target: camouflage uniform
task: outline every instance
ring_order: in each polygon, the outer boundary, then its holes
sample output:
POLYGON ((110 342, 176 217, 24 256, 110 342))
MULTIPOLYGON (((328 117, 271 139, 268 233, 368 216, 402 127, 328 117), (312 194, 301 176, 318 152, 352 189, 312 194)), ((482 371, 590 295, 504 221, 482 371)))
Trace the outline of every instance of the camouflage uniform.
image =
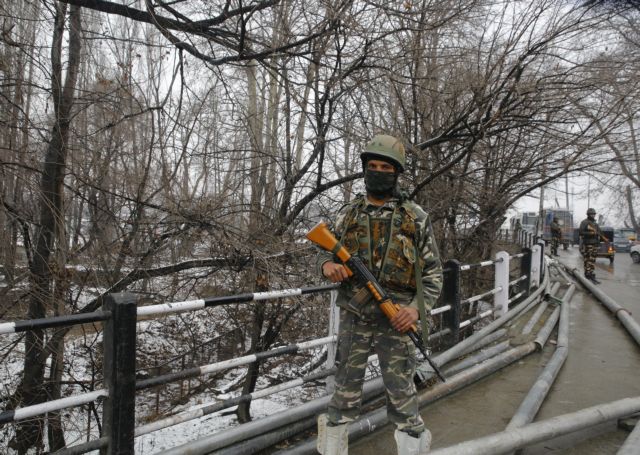
POLYGON ((601 235, 601 231, 597 223, 587 218, 581 222, 579 232, 582 242, 583 250, 584 272, 585 276, 589 277, 590 276, 595 275, 595 263, 601 235))
MULTIPOLYGON (((340 287, 337 305, 341 307, 337 361, 336 390, 329 404, 329 421, 333 424, 345 423, 356 419, 360 410, 363 382, 368 358, 372 345, 379 359, 386 390, 388 418, 401 430, 417 434, 424 430, 424 424, 419 414, 414 377, 416 366, 415 348, 409 337, 394 330, 374 300, 360 290, 355 280, 348 280, 340 287)), ((341 209, 336 220, 334 231, 349 253, 359 256, 396 303, 417 308, 415 263, 421 267, 424 299, 427 310, 434 305, 442 286, 442 269, 428 214, 413 202, 398 198, 392 198, 380 207, 367 203, 365 196, 359 196, 341 209)), ((333 258, 322 252, 319 258, 320 271, 323 263, 333 258)))

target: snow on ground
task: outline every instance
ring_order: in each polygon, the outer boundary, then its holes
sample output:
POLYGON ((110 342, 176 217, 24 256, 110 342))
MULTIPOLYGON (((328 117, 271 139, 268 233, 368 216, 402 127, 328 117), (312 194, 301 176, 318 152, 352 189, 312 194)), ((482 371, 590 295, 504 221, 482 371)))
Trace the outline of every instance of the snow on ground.
MULTIPOLYGON (((101 388, 102 336, 100 332, 88 330, 68 337, 65 349, 65 372, 63 380, 73 384, 63 386, 62 395, 67 396, 79 394, 101 388), (98 371, 98 375, 91 377, 93 371, 98 371)), ((151 454, 231 428, 238 424, 233 407, 222 411, 141 436, 135 440, 136 454, 151 454)), ((9 396, 16 387, 22 376, 24 351, 21 334, 0 337, 0 355, 3 359, 0 368, 1 393, 3 397, 9 396)), ((67 446, 73 446, 100 437, 93 412, 102 418, 102 405, 98 402, 95 410, 91 411, 87 405, 63 410, 63 422, 67 446)), ((266 399, 252 400, 251 411, 253 419, 260 419, 324 394, 322 387, 308 385, 303 388, 299 387, 273 395, 266 399)), ((145 354, 161 352, 164 356, 178 354, 177 338, 170 337, 157 320, 139 322, 137 343, 139 350, 144 350, 145 354)), ((191 398, 187 403, 168 409, 160 405, 160 415, 169 410, 169 415, 237 396, 240 390, 215 395, 215 390, 225 390, 227 385, 242 375, 245 370, 241 367, 230 371, 216 385, 216 389, 191 398)), ((179 316, 165 325, 178 332, 189 326, 190 338, 202 340, 206 336, 211 337, 216 308, 211 311, 196 312, 179 316)), ((149 416, 156 416, 156 392, 152 389, 137 393, 136 406, 136 427, 150 422, 149 416)), ((289 362, 282 362, 265 377, 260 377, 256 389, 266 388, 290 377, 296 371, 306 371, 305 366, 293 368, 289 362)), ((14 433, 14 425, 5 425, 0 430, 0 447, 6 447, 14 433)), ((314 357, 321 355, 318 348, 314 357)), ((307 366, 314 361, 310 357, 307 366)), ((175 384, 171 386, 175 389, 180 386, 175 384)))

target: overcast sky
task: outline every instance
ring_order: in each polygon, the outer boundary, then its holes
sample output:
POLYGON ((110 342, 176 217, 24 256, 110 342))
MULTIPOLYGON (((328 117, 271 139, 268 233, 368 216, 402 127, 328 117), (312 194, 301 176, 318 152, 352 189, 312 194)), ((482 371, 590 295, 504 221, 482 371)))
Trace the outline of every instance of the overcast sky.
MULTIPOLYGON (((589 191, 589 178, 585 176, 568 177, 569 197, 569 208, 573 210, 574 216, 574 224, 579 224, 586 216, 586 211, 590 206, 594 208, 597 214, 605 216, 603 225, 622 227, 623 225, 618 213, 612 206, 612 193, 595 190, 595 182, 591 181, 591 191, 589 191)), ((566 207, 565 179, 563 178, 545 188, 544 208, 566 207)), ((539 211, 539 189, 530 196, 523 197, 515 204, 518 211, 539 211)))

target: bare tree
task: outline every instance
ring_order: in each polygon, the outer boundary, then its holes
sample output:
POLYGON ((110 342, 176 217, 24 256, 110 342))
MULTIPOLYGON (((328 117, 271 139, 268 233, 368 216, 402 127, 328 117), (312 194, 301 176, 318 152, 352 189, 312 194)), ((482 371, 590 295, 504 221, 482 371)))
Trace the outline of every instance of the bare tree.
MULTIPOLYGON (((56 267, 51 259, 56 250, 56 244, 64 239, 63 192, 63 179, 66 160, 70 121, 80 59, 81 43, 80 7, 72 7, 68 14, 66 6, 58 4, 56 10, 51 59, 52 69, 52 90, 55 116, 48 149, 44 160, 39 207, 39 227, 35 237, 35 247, 31 272, 32 276, 31 293, 28 316, 33 319, 45 317, 47 307, 55 307, 56 286, 61 285, 60 275, 56 276, 55 270, 61 273, 59 260, 56 267), (62 78, 63 70, 62 56, 63 48, 63 38, 68 15, 69 32, 69 51, 64 82, 62 78)), ((46 389, 43 385, 44 377, 44 363, 40 360, 44 345, 43 331, 37 329, 27 333, 25 340, 25 362, 23 379, 16 395, 21 405, 32 405, 46 400, 46 389)), ((42 435, 41 420, 36 420, 20 424, 16 434, 16 438, 12 445, 20 453, 26 453, 29 447, 40 446, 42 435)), ((55 352, 54 362, 63 361, 60 357, 61 349, 57 348, 55 352)), ((55 441, 60 437, 59 431, 51 430, 55 441)), ((64 446, 64 439, 56 442, 64 446)))

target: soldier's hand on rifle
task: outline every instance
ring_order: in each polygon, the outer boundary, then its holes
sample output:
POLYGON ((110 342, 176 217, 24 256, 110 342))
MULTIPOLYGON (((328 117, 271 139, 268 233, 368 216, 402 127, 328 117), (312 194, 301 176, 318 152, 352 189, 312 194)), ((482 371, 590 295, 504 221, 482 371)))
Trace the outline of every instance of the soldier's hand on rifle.
POLYGON ((401 307, 396 314, 390 321, 394 329, 398 330, 399 332, 403 333, 407 331, 417 322, 419 318, 419 314, 417 309, 410 307, 401 307))
POLYGON ((331 281, 335 283, 345 281, 349 276, 347 270, 342 264, 336 263, 329 261, 322 264, 322 269, 323 275, 331 281))

